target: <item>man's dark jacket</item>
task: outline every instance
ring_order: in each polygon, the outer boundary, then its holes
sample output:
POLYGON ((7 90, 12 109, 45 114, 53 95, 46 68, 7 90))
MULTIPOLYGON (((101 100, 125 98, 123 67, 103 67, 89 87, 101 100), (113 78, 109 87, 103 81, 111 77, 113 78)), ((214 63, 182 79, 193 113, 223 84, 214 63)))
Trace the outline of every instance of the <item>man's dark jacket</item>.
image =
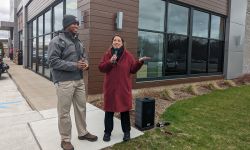
POLYGON ((62 81, 68 81, 79 80, 83 78, 83 72, 77 68, 77 62, 81 59, 83 59, 88 63, 87 61, 88 59, 83 45, 77 36, 73 36, 70 32, 62 31, 50 41, 48 48, 48 59, 51 70, 53 81, 55 83, 62 81))

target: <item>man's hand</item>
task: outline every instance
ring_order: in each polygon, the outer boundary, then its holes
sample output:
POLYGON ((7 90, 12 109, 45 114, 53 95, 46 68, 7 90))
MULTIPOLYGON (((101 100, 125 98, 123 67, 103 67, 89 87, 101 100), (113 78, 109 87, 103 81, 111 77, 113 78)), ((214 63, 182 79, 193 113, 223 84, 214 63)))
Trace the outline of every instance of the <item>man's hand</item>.
POLYGON ((77 68, 80 70, 88 70, 89 69, 89 65, 85 62, 83 60, 79 60, 77 63, 77 68))
POLYGON ((83 62, 84 64, 82 69, 84 70, 88 70, 89 69, 89 65, 85 62, 83 62))

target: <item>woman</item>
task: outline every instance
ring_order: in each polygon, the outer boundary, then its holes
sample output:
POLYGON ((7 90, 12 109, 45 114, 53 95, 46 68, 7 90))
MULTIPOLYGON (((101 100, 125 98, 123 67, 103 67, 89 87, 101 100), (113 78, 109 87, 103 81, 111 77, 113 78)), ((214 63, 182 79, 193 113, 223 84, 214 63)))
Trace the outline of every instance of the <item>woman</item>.
POLYGON ((121 118, 121 124, 124 135, 123 140, 126 141, 130 139, 130 119, 129 112, 132 107, 132 79, 131 74, 135 74, 141 67, 143 65, 144 61, 150 59, 149 57, 143 57, 138 60, 137 61, 129 51, 125 49, 124 45, 124 41, 122 37, 116 34, 112 39, 112 44, 111 48, 107 50, 102 59, 99 65, 99 70, 105 74, 103 90, 104 94, 104 103, 105 117, 104 121, 105 127, 103 141, 110 141, 110 137, 113 129, 113 120, 114 112, 120 112, 121 118))

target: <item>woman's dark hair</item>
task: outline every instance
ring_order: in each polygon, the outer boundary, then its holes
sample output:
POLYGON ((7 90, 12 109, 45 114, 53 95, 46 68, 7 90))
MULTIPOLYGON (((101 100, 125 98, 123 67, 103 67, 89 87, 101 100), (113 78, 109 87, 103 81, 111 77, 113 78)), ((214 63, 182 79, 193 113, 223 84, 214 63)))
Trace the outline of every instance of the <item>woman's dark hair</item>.
POLYGON ((118 34, 115 34, 112 38, 111 42, 111 46, 112 48, 112 44, 115 37, 117 36, 121 38, 123 46, 121 47, 125 48, 125 42, 123 38, 118 34))

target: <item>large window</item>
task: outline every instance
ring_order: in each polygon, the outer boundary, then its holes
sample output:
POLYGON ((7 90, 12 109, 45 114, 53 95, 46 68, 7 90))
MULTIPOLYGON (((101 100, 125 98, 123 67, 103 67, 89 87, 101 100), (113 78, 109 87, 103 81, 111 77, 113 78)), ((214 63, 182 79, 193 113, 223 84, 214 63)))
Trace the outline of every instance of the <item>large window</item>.
POLYGON ((54 18, 54 31, 62 30, 63 26, 62 27, 63 12, 63 4, 61 1, 61 3, 54 7, 54 16, 53 14, 54 18))
POLYGON ((214 39, 223 40, 224 36, 224 28, 225 24, 224 19, 218 16, 212 15, 211 16, 211 33, 210 38, 214 39))
POLYGON ((193 13, 193 17, 192 36, 201 37, 208 38, 208 29, 209 23, 208 25, 209 21, 209 15, 210 14, 199 11, 194 10, 193 13))
POLYGON ((167 20, 168 27, 167 29, 168 33, 178 34, 187 35, 188 31, 188 22, 189 16, 188 18, 189 13, 189 9, 185 7, 176 5, 170 3, 168 9, 168 22, 167 20))
POLYGON ((165 10, 165 2, 161 1, 157 1, 145 0, 145 4, 140 2, 140 7, 139 5, 141 11, 139 13, 139 28, 143 29, 137 34, 139 35, 138 40, 139 44, 138 49, 138 55, 141 56, 148 56, 152 58, 151 60, 146 62, 142 67, 142 68, 137 74, 137 78, 147 78, 162 77, 163 59, 163 44, 164 36, 163 32, 164 32, 165 10), (162 33, 156 33, 155 30, 160 32, 162 33))
POLYGON ((49 12, 46 12, 44 16, 45 16, 45 20, 44 18, 45 22, 44 29, 45 32, 43 33, 47 34, 52 32, 51 27, 51 20, 52 22, 51 17, 51 10, 47 11, 49 12))
POLYGON ((213 73, 222 72, 223 56, 223 48, 224 41, 223 43, 224 35, 224 19, 221 17, 213 15, 210 15, 211 21, 209 22, 209 13, 205 13, 200 11, 194 10, 193 22, 192 45, 191 66, 191 74, 208 73, 213 73), (211 25, 210 31, 210 35, 209 32, 209 24, 211 25))
POLYGON ((222 52, 224 42, 216 40, 211 40, 210 43, 210 48, 209 59, 208 68, 208 72, 220 72, 224 71, 222 70, 223 66, 222 63, 223 65, 223 50, 222 52))
POLYGON ((223 43, 224 36, 224 32, 225 20, 219 16, 211 15, 211 32, 210 39, 211 37, 210 44, 209 59, 208 68, 208 72, 222 72, 223 70, 223 55, 224 41, 223 43))
POLYGON ((66 0, 66 14, 70 14, 76 16, 77 16, 77 8, 76 10, 77 6, 77 0, 66 0))
POLYGON ((36 48, 37 50, 36 38, 35 38, 31 41, 33 42, 32 49, 32 68, 35 72, 36 70, 36 48))
POLYGON ((192 41, 192 46, 191 65, 191 74, 193 74, 206 73, 207 71, 208 51, 208 38, 207 40, 209 33, 208 35, 209 23, 209 15, 210 14, 195 10, 194 10, 193 14, 193 18, 192 35, 193 36, 192 41))
POLYGON ((71 14, 77 16, 77 0, 59 0, 61 1, 57 1, 43 12, 35 17, 32 21, 28 22, 28 26, 29 38, 28 43, 30 56, 29 54, 29 68, 30 68, 34 71, 46 77, 46 78, 50 78, 50 71, 48 63, 48 46, 54 32, 56 32, 60 30, 62 30, 62 21, 64 13, 71 14))
POLYGON ((151 60, 146 62, 143 66, 139 73, 137 75, 138 78, 144 78, 157 77, 161 77, 162 75, 162 69, 163 61, 162 63, 163 57, 163 34, 158 33, 146 32, 139 32, 139 52, 138 50, 139 56, 150 56, 151 58, 151 60))
POLYGON ((49 35, 45 35, 44 42, 44 53, 43 62, 44 70, 44 74, 46 77, 50 77, 50 73, 48 61, 48 46, 51 39, 51 34, 47 34, 49 35))
POLYGON ((165 17, 164 19, 165 13, 165 2, 160 0, 142 0, 141 2, 140 0, 139 7, 140 11, 139 12, 139 27, 140 29, 144 29, 160 31, 164 31, 164 23, 165 17))
POLYGON ((168 7, 168 11, 167 32, 167 36, 166 40, 167 46, 165 51, 166 55, 165 60, 165 67, 164 72, 166 76, 177 75, 182 75, 187 73, 187 63, 188 43, 188 36, 187 38, 188 32, 189 8, 181 6, 170 3, 169 3, 168 7))
POLYGON ((138 57, 145 56, 151 57, 152 59, 144 64, 142 68, 137 74, 138 81, 160 79, 197 75, 206 75, 209 73, 222 73, 223 69, 224 30, 225 20, 223 16, 216 15, 211 12, 205 11, 181 4, 181 5, 177 2, 158 0, 153 1, 151 0, 141 0, 139 1, 138 46, 138 57))
POLYGON ((187 54, 188 44, 188 40, 187 36, 178 35, 174 34, 168 34, 168 36, 167 40, 168 46, 166 52, 166 58, 165 63, 166 61, 165 70, 165 74, 166 76, 175 75, 182 75, 187 73, 187 54))
POLYGON ((36 20, 33 21, 33 25, 32 28, 33 26, 32 34, 33 32, 32 36, 32 40, 33 44, 30 50, 32 54, 32 70, 36 71, 36 55, 37 51, 36 53, 37 48, 36 39, 37 33, 37 29, 36 31, 37 27, 36 20))
POLYGON ((208 50, 207 52, 208 45, 208 41, 207 39, 197 38, 193 38, 192 42, 192 46, 191 67, 191 73, 193 74, 202 73, 206 73, 207 63, 207 56, 208 50))
POLYGON ((38 39, 38 58, 37 62, 38 66, 38 72, 41 74, 43 74, 43 38, 41 35, 38 39))
POLYGON ((42 61, 43 57, 43 26, 44 28, 43 23, 43 15, 41 15, 38 19, 38 52, 37 63, 38 67, 37 68, 39 73, 42 74, 43 72, 43 68, 42 63, 43 65, 42 61))
POLYGON ((28 55, 28 68, 31 69, 32 69, 32 47, 33 43, 32 40, 32 36, 33 32, 32 34, 32 28, 33 22, 32 22, 28 24, 28 30, 27 28, 28 38, 28 50, 29 48, 28 55))
POLYGON ((19 31, 19 50, 21 50, 22 52, 23 46, 23 35, 22 31, 19 31))

